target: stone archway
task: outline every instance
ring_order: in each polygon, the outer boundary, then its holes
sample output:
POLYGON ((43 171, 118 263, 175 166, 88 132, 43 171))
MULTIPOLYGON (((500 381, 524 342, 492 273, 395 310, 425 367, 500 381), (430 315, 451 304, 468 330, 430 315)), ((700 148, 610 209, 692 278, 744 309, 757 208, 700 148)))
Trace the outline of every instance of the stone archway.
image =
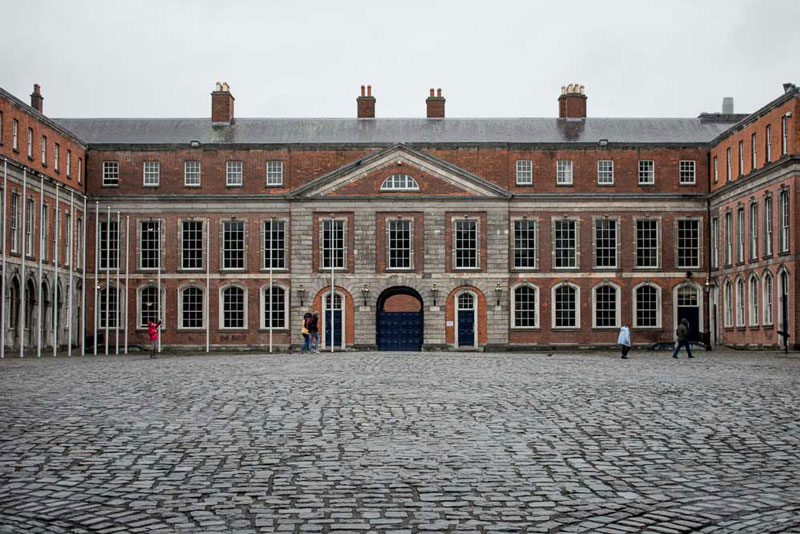
POLYGON ((407 286, 394 286, 386 289, 378 296, 376 308, 376 343, 378 350, 389 351, 421 351, 424 338, 424 312, 423 299, 417 291, 407 286))

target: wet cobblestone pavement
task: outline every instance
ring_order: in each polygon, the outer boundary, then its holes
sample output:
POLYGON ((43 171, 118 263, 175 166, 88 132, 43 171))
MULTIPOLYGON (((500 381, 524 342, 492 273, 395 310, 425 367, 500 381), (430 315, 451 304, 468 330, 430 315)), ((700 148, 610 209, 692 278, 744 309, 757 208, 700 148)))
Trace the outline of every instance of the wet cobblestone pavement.
POLYGON ((153 361, 144 356, 6 360, 0 363, 0 533, 153 533, 372 532, 685 533, 800 533, 800 355, 716 352, 676 361, 667 353, 637 353, 627 362, 611 354, 392 354, 171 356, 153 361))

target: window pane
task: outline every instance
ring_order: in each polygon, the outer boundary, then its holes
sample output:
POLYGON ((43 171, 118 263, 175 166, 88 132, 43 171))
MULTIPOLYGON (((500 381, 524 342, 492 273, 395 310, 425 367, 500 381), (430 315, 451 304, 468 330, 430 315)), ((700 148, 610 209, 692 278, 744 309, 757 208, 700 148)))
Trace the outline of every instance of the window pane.
POLYGON ((515 298, 514 321, 515 326, 520 327, 537 327, 537 322, 536 314, 537 306, 536 300, 537 294, 537 290, 530 286, 523 285, 516 288, 514 298, 515 298))
POLYGON ((658 311, 657 302, 657 289, 651 286, 642 286, 636 289, 636 327, 657 327, 657 315, 658 311))
POLYGON ((566 285, 561 285, 555 289, 555 327, 576 327, 576 291, 572 286, 566 285))
POLYGON ((344 260, 345 256, 344 251, 344 220, 333 220, 329 219, 323 221, 322 249, 323 257, 323 268, 331 269, 332 268, 345 268, 344 260))
POLYGON ((190 287, 183 290, 182 295, 182 328, 203 328, 203 309, 204 305, 203 292, 200 288, 190 287))
POLYGON ((245 263, 245 238, 244 240, 245 227, 243 221, 223 221, 223 269, 244 269, 245 263))
POLYGON ((160 259, 160 221, 141 221, 140 226, 141 256, 141 267, 144 269, 156 269, 159 267, 160 259))
POLYGON ((477 221, 473 220, 457 220, 455 223, 455 242, 456 268, 478 268, 478 262, 477 221))
POLYGON ((514 222, 514 266, 517 268, 536 268, 536 221, 530 220, 518 220, 514 222))
POLYGON ((658 267, 658 220, 638 220, 636 223, 636 247, 637 267, 646 267, 651 268, 658 267))
POLYGON ((699 240, 700 236, 699 221, 695 220, 678 220, 678 267, 681 268, 699 267, 699 249, 700 245, 699 240))
POLYGON ((264 326, 267 328, 286 328, 285 318, 285 292, 283 288, 273 285, 271 294, 269 287, 264 289, 264 326))
POLYGON ((554 225, 555 231, 555 268, 572 268, 576 267, 576 234, 577 222, 573 220, 557 220, 554 225))
POLYGON ((264 221, 263 228, 264 245, 263 258, 265 269, 269 269, 271 264, 273 269, 285 269, 285 221, 270 220, 272 221, 264 221))
POLYGON ((223 290, 223 328, 243 328, 245 324, 244 319, 244 290, 237 287, 229 287, 223 290))
POLYGON ((615 287, 606 285, 600 287, 595 290, 595 318, 597 327, 615 327, 617 324, 617 316, 616 301, 617 291, 615 287))
POLYGON ((182 269, 202 269, 203 265, 203 221, 183 221, 182 226, 182 269))
POLYGON ((596 267, 603 268, 614 268, 617 264, 617 220, 595 220, 596 267))
POLYGON ((411 268, 411 221, 407 220, 390 220, 388 223, 388 268, 393 269, 406 269, 411 268))

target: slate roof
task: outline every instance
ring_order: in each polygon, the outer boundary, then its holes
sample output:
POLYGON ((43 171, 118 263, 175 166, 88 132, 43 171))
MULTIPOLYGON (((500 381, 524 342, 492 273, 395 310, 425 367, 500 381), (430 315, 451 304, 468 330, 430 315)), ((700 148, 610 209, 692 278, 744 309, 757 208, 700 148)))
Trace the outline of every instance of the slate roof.
POLYGON ((708 143, 736 122, 695 118, 589 118, 579 121, 550 118, 462 118, 428 119, 422 118, 328 119, 237 118, 232 126, 213 127, 209 118, 120 119, 53 119, 90 145, 184 145, 193 140, 206 144, 231 144, 254 145, 264 144, 293 145, 432 143, 482 144, 487 143, 535 144, 596 143, 604 139, 611 143, 636 144, 701 144, 708 143))

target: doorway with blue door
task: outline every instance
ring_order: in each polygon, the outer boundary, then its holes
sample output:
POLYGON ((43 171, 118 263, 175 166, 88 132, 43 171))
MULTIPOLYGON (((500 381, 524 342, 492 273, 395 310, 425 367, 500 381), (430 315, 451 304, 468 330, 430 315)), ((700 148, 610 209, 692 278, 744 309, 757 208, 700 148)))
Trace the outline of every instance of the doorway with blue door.
POLYGON ((465 290, 456 295, 455 300, 456 305, 455 316, 455 336, 456 346, 460 348, 473 348, 477 347, 477 336, 478 300, 477 296, 473 291, 465 290))
POLYGON ((323 299, 323 322, 322 327, 324 332, 323 339, 324 347, 328 349, 332 346, 335 348, 344 348, 344 342, 345 336, 343 330, 345 324, 343 296, 339 291, 332 294, 329 290, 325 295, 323 299))
POLYGON ((389 288, 382 292, 377 301, 376 312, 376 343, 378 350, 387 351, 421 351, 424 337, 424 315, 422 298, 417 291, 409 287, 399 286, 389 288))

